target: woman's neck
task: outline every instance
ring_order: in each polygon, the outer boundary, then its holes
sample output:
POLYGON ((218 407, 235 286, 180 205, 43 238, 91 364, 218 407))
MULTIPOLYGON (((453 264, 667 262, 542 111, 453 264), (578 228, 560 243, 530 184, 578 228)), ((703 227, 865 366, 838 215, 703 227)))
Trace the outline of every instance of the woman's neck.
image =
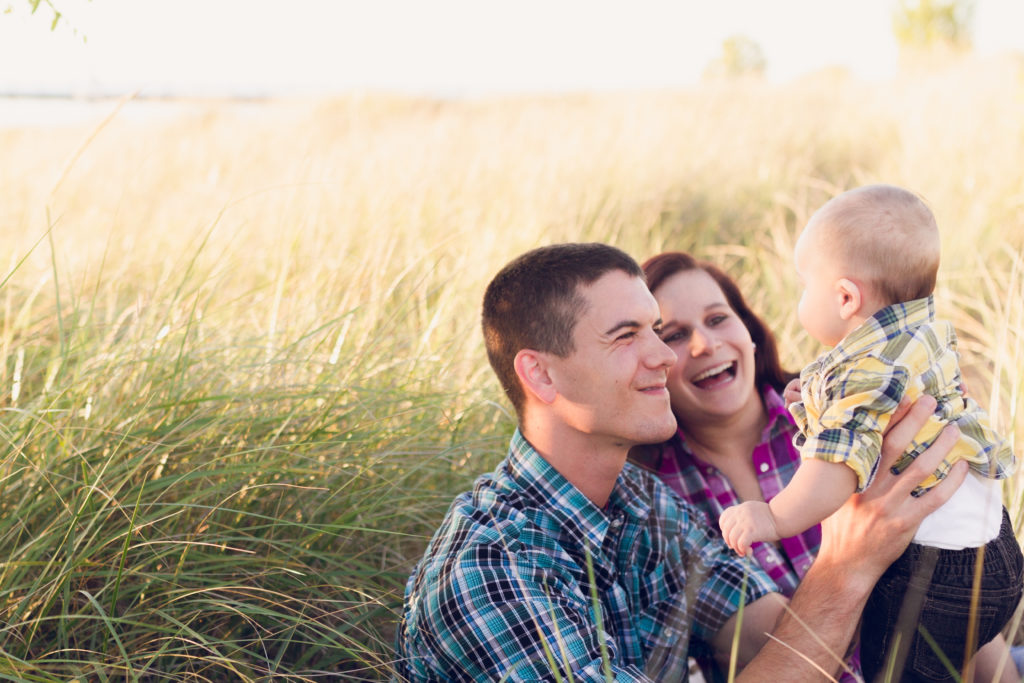
POLYGON ((739 460, 749 462, 754 449, 760 441, 768 419, 767 412, 757 394, 755 399, 735 414, 717 419, 705 419, 697 421, 692 425, 687 424, 681 425, 687 442, 698 456, 710 464, 739 460))

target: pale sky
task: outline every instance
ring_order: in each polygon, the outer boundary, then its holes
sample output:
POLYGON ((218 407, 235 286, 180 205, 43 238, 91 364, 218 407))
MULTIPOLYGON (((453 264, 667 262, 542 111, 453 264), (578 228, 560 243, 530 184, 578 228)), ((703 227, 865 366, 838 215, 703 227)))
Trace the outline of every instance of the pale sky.
MULTIPOLYGON (((87 94, 122 94, 142 88, 142 94, 194 94, 339 93, 356 89, 452 95, 509 92, 669 87, 695 83, 728 36, 741 33, 757 42, 766 54, 769 79, 783 81, 826 66, 842 65, 863 78, 885 78, 896 70, 897 52, 891 32, 891 0, 520 0, 502 2, 478 0, 52 0, 65 16, 52 33, 49 28, 52 11, 44 4, 30 17, 28 0, 4 0, 10 11, 0 15, 0 91, 87 94)), ((1024 51, 1024 0, 977 0, 974 38, 977 52, 1024 51)))

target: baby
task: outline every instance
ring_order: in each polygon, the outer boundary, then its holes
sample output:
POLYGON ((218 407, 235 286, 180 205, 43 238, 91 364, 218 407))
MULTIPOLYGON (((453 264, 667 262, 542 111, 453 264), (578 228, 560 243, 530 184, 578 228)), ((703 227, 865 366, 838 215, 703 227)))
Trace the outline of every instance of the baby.
POLYGON ((928 639, 956 665, 972 641, 982 645, 996 636, 1012 615, 1022 593, 1022 556, 1003 505, 999 481, 1013 471, 1016 459, 1005 441, 994 432, 984 411, 962 392, 955 335, 950 324, 935 320, 932 294, 939 262, 939 232, 931 211, 915 194, 894 186, 873 185, 846 192, 829 201, 813 215, 795 246, 795 264, 804 289, 798 308, 799 321, 812 336, 832 349, 803 370, 800 379, 801 400, 789 406, 800 430, 794 442, 801 450, 802 464, 787 487, 768 503, 750 501, 724 510, 719 522, 726 542, 742 556, 753 542, 778 540, 801 532, 835 512, 852 493, 861 491, 872 481, 879 460, 881 436, 901 399, 932 395, 938 404, 931 421, 897 462, 893 471, 901 471, 951 423, 959 427, 961 439, 942 466, 913 493, 921 496, 947 474, 954 461, 968 460, 971 473, 951 499, 923 522, 907 552, 882 576, 867 604, 861 627, 861 659, 868 682, 886 663, 887 648, 902 641, 894 633, 904 596, 916 586, 928 587, 922 614, 908 651, 894 656, 907 658, 903 680, 941 680, 948 671, 928 639), (979 594, 977 641, 970 639, 971 602, 973 593, 979 594), (979 591, 973 588, 975 563, 984 561, 979 591))

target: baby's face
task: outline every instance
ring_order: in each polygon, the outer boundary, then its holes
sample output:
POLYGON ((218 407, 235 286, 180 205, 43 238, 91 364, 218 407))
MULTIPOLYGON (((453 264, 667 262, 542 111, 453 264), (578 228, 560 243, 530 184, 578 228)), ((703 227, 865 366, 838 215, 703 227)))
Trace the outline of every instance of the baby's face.
POLYGON ((829 246, 822 238, 820 227, 813 217, 800 236, 795 247, 794 258, 797 273, 802 285, 802 292, 798 307, 798 319, 807 332, 820 342, 828 346, 835 346, 845 336, 847 324, 840 316, 841 294, 837 287, 839 280, 843 277, 838 268, 838 261, 831 252, 829 246))

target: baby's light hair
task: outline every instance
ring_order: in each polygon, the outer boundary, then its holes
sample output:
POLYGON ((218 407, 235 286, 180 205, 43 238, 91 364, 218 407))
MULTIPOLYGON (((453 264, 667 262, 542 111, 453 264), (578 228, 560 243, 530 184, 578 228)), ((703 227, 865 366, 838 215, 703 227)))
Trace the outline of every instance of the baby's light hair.
POLYGON ((812 218, 823 239, 819 244, 832 251, 832 256, 848 270, 847 275, 862 280, 885 306, 925 297, 933 293, 940 259, 940 239, 937 224, 932 212, 921 198, 908 190, 892 185, 879 184, 860 187, 836 196, 821 207, 812 218))

